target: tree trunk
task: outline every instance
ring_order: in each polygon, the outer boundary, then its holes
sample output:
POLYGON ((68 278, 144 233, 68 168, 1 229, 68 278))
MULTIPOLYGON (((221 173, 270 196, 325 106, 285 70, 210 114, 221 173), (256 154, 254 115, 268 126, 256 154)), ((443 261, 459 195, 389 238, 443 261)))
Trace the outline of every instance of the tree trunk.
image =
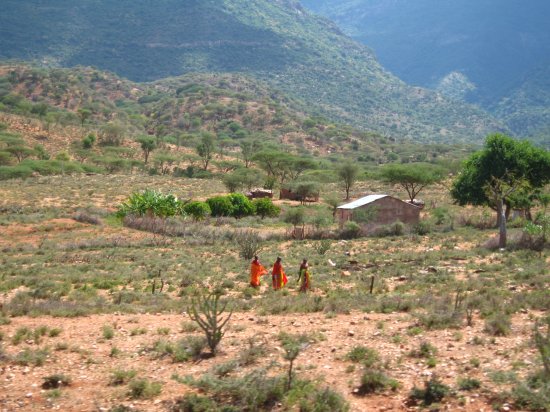
POLYGON ((507 238, 506 219, 503 198, 499 199, 497 210, 499 218, 499 249, 505 249, 507 242, 507 238))

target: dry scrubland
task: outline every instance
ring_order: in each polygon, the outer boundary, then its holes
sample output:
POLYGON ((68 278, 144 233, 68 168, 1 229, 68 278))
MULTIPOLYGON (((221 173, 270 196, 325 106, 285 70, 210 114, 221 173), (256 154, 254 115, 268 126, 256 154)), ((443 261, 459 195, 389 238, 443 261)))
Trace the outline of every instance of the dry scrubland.
MULTIPOLYGON (((485 210, 451 207, 442 186, 422 194, 425 201, 446 207, 451 214, 437 222, 429 205, 422 217, 431 222, 431 233, 348 240, 286 240, 286 226, 277 219, 222 219, 191 225, 185 237, 172 238, 125 228, 111 215, 117 205, 136 189, 155 188, 187 198, 203 198, 225 190, 215 181, 136 176, 61 176, 2 182, 0 189, 0 410, 124 411, 213 410, 204 398, 202 409, 186 409, 181 397, 192 392, 235 404, 236 410, 318 410, 313 406, 338 404, 334 393, 311 390, 329 387, 347 400, 351 410, 413 410, 422 406, 409 397, 413 387, 421 388, 433 376, 449 387, 447 395, 435 406, 443 410, 522 410, 522 403, 510 393, 542 366, 532 339, 533 324, 550 308, 549 254, 515 249, 501 253, 482 247, 497 232, 463 224, 469 221, 479 226, 493 218, 485 210), (199 330, 185 313, 193 296, 206 286, 221 288, 235 312, 215 358, 200 357, 199 330), (264 284, 259 292, 248 287, 248 262, 240 257, 233 233, 248 226, 268 236, 260 255, 265 266, 281 255, 291 282, 285 290, 275 293, 264 284), (296 374, 292 391, 277 395, 289 364, 284 355, 289 338, 301 342, 301 351, 294 363, 296 374), (307 295, 297 294, 296 271, 302 257, 308 257, 312 266, 314 291, 307 295), (373 294, 368 292, 374 275, 373 294)), ((355 191, 386 191, 404 197, 397 189, 364 184, 355 191)), ((314 212, 327 206, 308 206, 314 212)), ((338 189, 326 187, 327 194, 338 189)))

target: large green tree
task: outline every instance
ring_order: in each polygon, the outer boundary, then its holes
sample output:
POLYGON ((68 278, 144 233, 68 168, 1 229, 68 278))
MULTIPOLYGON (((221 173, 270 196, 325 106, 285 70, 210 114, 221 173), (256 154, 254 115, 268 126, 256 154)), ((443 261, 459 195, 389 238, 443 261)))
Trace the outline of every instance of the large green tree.
POLYGON ((500 247, 506 247, 506 219, 510 212, 512 204, 512 196, 517 192, 527 193, 543 187, 550 181, 550 152, 534 146, 528 141, 515 140, 502 134, 494 134, 487 137, 484 148, 471 156, 466 162, 462 171, 454 182, 451 191, 451 195, 459 205, 486 205, 497 211, 497 224, 500 229, 500 247))
POLYGON ((431 184, 441 181, 445 175, 445 169, 428 163, 411 163, 409 164, 390 164, 383 167, 380 173, 381 179, 391 184, 396 184, 402 187, 407 193, 411 202, 412 202, 425 187, 431 184))

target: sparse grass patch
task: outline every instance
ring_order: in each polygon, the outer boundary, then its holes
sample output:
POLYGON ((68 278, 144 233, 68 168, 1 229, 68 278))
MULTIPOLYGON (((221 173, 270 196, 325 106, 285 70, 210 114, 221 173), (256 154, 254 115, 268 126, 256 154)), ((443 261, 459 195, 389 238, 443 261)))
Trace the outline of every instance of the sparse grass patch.
POLYGON ((363 395, 377 392, 385 390, 389 388, 395 390, 399 387, 399 383, 395 380, 390 378, 382 371, 378 369, 366 368, 361 377, 360 385, 357 391, 358 395, 363 395))
POLYGON ((470 391, 481 388, 481 383, 478 379, 467 377, 463 377, 458 379, 457 384, 459 390, 466 391, 470 391))
POLYGON ((34 350, 28 348, 17 354, 14 358, 14 363, 19 365, 28 366, 42 366, 45 362, 50 352, 46 349, 38 349, 34 350))
POLYGON ((102 337, 107 340, 113 339, 115 333, 114 328, 110 325, 103 325, 102 328, 102 337))
POLYGON ((133 399, 150 399, 155 397, 159 395, 162 391, 162 384, 158 382, 152 382, 146 379, 135 379, 130 381, 128 385, 129 389, 128 395, 133 399))
POLYGON ((377 351, 373 349, 362 346, 354 346, 346 355, 346 359, 356 363, 363 363, 366 367, 371 368, 376 365, 380 361, 380 357, 377 351))
POLYGON ((116 369, 112 373, 109 381, 109 385, 116 386, 122 385, 126 384, 136 377, 137 373, 135 370, 116 369))

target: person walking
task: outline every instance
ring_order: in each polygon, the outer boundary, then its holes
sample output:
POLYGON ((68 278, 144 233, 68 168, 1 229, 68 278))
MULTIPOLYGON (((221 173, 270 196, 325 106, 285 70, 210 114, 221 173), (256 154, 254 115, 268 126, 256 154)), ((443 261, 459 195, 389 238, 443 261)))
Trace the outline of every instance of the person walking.
POLYGON ((251 261, 250 274, 250 285, 255 288, 261 287, 260 286, 260 278, 268 273, 268 271, 259 261, 258 256, 254 256, 254 258, 252 262, 251 261))
POLYGON ((285 286, 288 280, 281 263, 282 259, 278 256, 273 266, 272 273, 272 281, 274 290, 278 290, 285 286))
POLYGON ((304 293, 311 289, 311 277, 309 269, 308 261, 304 258, 300 266, 299 271, 298 283, 300 283, 300 287, 299 291, 304 293))

